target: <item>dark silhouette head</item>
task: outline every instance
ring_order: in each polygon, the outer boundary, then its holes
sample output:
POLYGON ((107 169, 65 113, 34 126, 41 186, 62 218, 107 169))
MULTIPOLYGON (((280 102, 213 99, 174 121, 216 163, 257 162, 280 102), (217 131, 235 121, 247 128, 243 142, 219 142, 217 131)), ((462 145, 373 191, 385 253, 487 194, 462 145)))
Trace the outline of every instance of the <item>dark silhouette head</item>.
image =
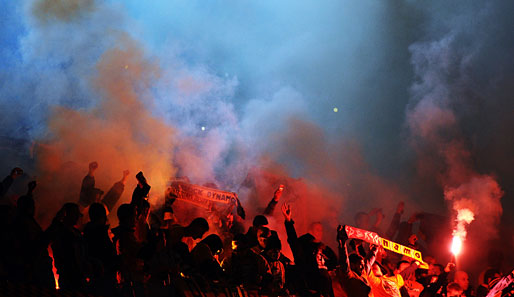
POLYGON ((361 275, 364 269, 364 262, 363 258, 359 255, 354 253, 354 254, 349 255, 350 268, 351 270, 359 275, 361 275))
POLYGON ((487 285, 493 280, 501 277, 500 271, 497 269, 492 268, 485 271, 484 276, 484 284, 487 285))
POLYGON ((89 215, 90 221, 93 223, 102 224, 102 225, 106 224, 107 220, 107 215, 106 210, 104 205, 100 203, 94 203, 90 205, 88 213, 89 215))
POLYGON ((221 253, 223 249, 223 244, 221 239, 218 235, 214 234, 210 234, 212 235, 209 235, 200 242, 202 242, 206 244, 208 246, 214 256, 215 255, 221 253))
POLYGON ((206 219, 199 217, 200 218, 195 218, 187 227, 188 233, 193 239, 197 239, 202 238, 205 233, 209 230, 209 225, 206 219))
POLYGON ((232 241, 232 250, 235 250, 239 251, 247 248, 248 244, 247 241, 248 241, 246 236, 243 234, 239 234, 235 235, 232 241))
POLYGON ((123 204, 121 205, 120 205, 117 211, 117 216, 119 221, 119 225, 122 226, 130 227, 134 227, 135 225, 136 214, 134 205, 128 204, 123 204))
POLYGON ((263 215, 256 215, 253 221, 253 227, 259 228, 257 227, 265 226, 269 224, 267 218, 263 215))
POLYGON ((79 208, 78 204, 74 203, 66 203, 62 208, 64 212, 63 223, 67 226, 73 226, 77 225, 79 220, 82 215, 79 208))

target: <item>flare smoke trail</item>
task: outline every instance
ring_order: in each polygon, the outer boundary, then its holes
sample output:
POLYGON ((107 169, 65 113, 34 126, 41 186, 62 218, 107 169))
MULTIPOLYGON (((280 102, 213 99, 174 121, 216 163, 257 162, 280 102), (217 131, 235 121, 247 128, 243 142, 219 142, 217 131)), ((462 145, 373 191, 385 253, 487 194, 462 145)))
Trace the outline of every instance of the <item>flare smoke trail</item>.
POLYGON ((499 224, 503 209, 500 200, 504 194, 498 182, 494 167, 484 172, 476 167, 480 162, 475 159, 473 144, 465 133, 470 116, 477 112, 471 109, 480 106, 482 100, 492 100, 489 93, 477 86, 495 89, 497 81, 505 79, 502 73, 495 73, 492 78, 478 77, 481 69, 484 57, 490 49, 487 41, 494 40, 495 36, 481 35, 491 33, 484 30, 484 26, 501 12, 497 11, 501 6, 495 3, 481 4, 474 3, 463 9, 465 13, 451 18, 437 31, 427 32, 427 38, 410 46, 416 81, 411 89, 412 100, 407 112, 407 121, 411 137, 411 142, 418 155, 418 169, 420 173, 436 177, 453 214, 455 225, 453 235, 459 237, 459 242, 465 241, 468 224, 481 232, 479 237, 468 243, 468 265, 478 258, 483 257, 489 248, 488 241, 498 239, 499 224))
MULTIPOLYGON (((37 192, 39 212, 51 217, 62 201, 75 201, 89 161, 98 160, 97 187, 106 190, 121 177, 122 170, 145 171, 152 186, 153 202, 160 200, 167 178, 186 175, 196 184, 211 182, 226 190, 238 191, 248 210, 264 207, 278 184, 286 184, 283 200, 293 202, 293 214, 298 218, 299 232, 305 232, 310 220, 321 221, 329 228, 340 222, 353 223, 353 214, 375 207, 384 208, 387 222, 397 202, 405 199, 408 213, 416 209, 443 213, 445 198, 453 205, 460 200, 476 213, 476 226, 486 226, 494 236, 502 210, 513 206, 510 197, 514 187, 511 127, 513 121, 512 80, 514 70, 511 55, 514 49, 511 1, 481 1, 416 3, 409 1, 342 1, 319 3, 299 3, 295 1, 263 1, 250 3, 190 1, 154 1, 149 5, 140 1, 46 0, 7 1, 0 15, 0 92, 2 152, 1 163, 4 169, 20 164, 41 182, 37 192)), ((122 201, 128 201, 134 179, 127 184, 122 201)), ((326 242, 333 242, 333 234, 327 229, 326 242)), ((504 216, 500 226, 514 223, 504 216)), ((274 217, 281 223, 279 212, 274 217)))

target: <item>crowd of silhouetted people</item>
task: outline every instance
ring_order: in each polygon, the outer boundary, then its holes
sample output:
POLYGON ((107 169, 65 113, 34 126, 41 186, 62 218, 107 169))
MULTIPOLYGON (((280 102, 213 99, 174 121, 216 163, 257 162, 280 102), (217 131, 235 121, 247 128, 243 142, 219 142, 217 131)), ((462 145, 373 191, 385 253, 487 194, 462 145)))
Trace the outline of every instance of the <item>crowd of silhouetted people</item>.
MULTIPOLYGON (((478 286, 472 287, 467 273, 456 269, 455 263, 438 263, 430 255, 423 258, 430 268, 420 269, 421 263, 364 241, 349 238, 343 227, 330 231, 337 240, 337 251, 322 242, 323 226, 318 222, 310 222, 309 233, 299 235, 295 229, 294 210, 288 203, 281 206, 287 238, 280 238, 278 233, 270 228, 267 217, 275 212, 283 191, 282 186, 277 189, 263 213, 254 217, 251 226, 246 230, 237 215, 229 211, 213 226, 211 221, 203 217, 190 218, 186 223, 176 220, 172 200, 158 211, 152 209, 147 199, 151 188, 142 172, 136 174, 137 183, 130 203, 117 205, 130 175, 129 170, 105 193, 95 187, 95 171, 98 167, 97 162, 92 162, 75 201, 65 203, 44 231, 35 219, 36 207, 34 192, 37 186, 36 181, 29 182, 26 194, 16 198, 14 203, 4 203, 0 208, 0 280, 5 283, 28 284, 38 287, 52 289, 56 287, 56 275, 60 289, 92 296, 288 296, 344 296, 355 297, 368 296, 477 297, 514 295, 514 272, 504 271, 497 263, 485 268, 478 286), (109 212, 116 212, 119 226, 110 228, 107 218, 109 212), (293 255, 287 258, 282 252, 285 244, 289 245, 293 255)), ((420 249, 416 235, 408 228, 416 219, 415 215, 407 221, 400 221, 405 208, 401 201, 384 236, 414 249, 420 249)), ((380 210, 374 210, 370 213, 358 213, 350 224, 363 229, 377 232, 383 216, 380 210), (376 217, 374 224, 370 224, 370 216, 376 217)), ((0 198, 4 199, 14 180, 23 175, 23 169, 15 168, 0 184, 0 198)))

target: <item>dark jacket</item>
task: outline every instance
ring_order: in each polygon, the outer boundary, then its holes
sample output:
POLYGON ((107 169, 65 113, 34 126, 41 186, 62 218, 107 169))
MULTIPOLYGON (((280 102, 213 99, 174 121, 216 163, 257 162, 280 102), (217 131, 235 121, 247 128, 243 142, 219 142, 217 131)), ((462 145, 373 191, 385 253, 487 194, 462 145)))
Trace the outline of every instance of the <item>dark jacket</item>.
POLYGON ((308 233, 298 237, 294 226, 294 221, 285 221, 285 225, 287 234, 287 239, 293 254, 295 264, 300 276, 298 285, 301 292, 317 292, 325 296, 333 296, 332 286, 327 269, 321 268, 318 260, 319 252, 322 252, 323 246, 319 243, 314 242, 314 237, 308 233))

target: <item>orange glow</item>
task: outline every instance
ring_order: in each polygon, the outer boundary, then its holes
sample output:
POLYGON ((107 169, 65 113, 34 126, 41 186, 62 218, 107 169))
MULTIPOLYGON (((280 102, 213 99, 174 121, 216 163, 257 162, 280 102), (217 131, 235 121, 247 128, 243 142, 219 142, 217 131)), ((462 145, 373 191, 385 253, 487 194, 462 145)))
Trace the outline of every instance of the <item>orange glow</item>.
POLYGON ((59 284, 59 276, 57 272, 57 270, 55 266, 55 261, 53 256, 53 252, 50 246, 49 245, 48 250, 49 255, 52 259, 52 271, 54 276, 55 284, 55 289, 58 290, 60 289, 59 284))

